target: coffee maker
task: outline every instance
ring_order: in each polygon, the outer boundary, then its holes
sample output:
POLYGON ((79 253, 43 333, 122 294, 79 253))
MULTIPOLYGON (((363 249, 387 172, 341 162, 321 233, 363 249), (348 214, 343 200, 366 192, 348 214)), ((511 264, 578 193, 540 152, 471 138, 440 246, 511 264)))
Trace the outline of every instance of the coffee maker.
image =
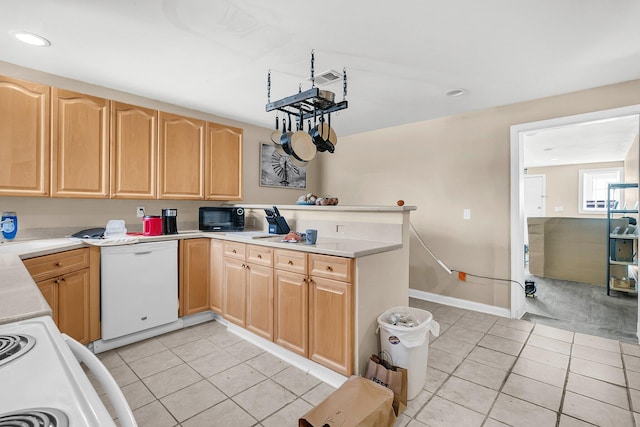
POLYGON ((162 209, 162 235, 178 234, 177 225, 177 209, 162 209))

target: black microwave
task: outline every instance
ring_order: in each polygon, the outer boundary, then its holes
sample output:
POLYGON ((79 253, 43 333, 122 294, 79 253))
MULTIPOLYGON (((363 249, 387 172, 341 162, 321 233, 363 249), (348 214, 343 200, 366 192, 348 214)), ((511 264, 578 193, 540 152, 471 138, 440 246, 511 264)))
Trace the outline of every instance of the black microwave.
POLYGON ((199 207, 199 230, 204 231, 240 231, 244 230, 244 208, 238 207, 199 207))

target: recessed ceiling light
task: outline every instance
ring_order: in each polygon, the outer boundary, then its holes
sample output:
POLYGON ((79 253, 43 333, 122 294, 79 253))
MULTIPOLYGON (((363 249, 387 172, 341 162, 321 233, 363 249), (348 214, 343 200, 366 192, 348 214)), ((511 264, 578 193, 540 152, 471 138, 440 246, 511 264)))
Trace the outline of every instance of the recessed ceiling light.
POLYGON ((16 31, 11 33, 14 37, 23 42, 30 45, 35 46, 43 47, 50 46, 51 42, 45 38, 39 35, 32 33, 24 31, 16 31))
POLYGON ((462 95, 466 93, 467 92, 463 89, 454 89, 446 92, 445 95, 451 97, 457 97, 462 95))
POLYGON ((551 151, 554 149, 552 148, 544 148, 544 151, 551 151))

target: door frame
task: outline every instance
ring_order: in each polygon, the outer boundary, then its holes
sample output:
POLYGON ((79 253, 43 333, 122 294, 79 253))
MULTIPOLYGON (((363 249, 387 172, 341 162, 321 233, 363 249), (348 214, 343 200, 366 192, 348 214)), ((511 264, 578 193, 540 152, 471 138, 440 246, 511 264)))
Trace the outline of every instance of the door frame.
MULTIPOLYGON (((526 313, 526 297, 520 285, 524 286, 524 191, 524 162, 523 145, 525 135, 530 132, 540 131, 545 129, 619 117, 636 114, 640 115, 640 104, 630 106, 574 115, 514 125, 510 129, 510 138, 511 164, 510 168, 511 194, 510 200, 511 212, 511 318, 520 318, 526 313)), ((637 328, 640 332, 640 315, 637 328)))

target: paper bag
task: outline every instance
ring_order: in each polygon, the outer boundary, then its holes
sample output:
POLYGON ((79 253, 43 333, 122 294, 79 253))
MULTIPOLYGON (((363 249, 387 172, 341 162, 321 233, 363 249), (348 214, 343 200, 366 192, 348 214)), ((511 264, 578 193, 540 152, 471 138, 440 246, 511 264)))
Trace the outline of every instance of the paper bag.
POLYGON ((299 427, 390 427, 394 425, 396 417, 392 408, 393 394, 391 390, 359 376, 351 376, 344 384, 309 412, 299 419, 299 427))
POLYGON ((372 355, 368 362, 366 373, 365 377, 370 380, 386 387, 393 391, 394 395, 393 408, 396 416, 403 412, 407 404, 407 392, 408 388, 407 383, 407 369, 395 366, 386 361, 381 359, 374 355, 372 355))

